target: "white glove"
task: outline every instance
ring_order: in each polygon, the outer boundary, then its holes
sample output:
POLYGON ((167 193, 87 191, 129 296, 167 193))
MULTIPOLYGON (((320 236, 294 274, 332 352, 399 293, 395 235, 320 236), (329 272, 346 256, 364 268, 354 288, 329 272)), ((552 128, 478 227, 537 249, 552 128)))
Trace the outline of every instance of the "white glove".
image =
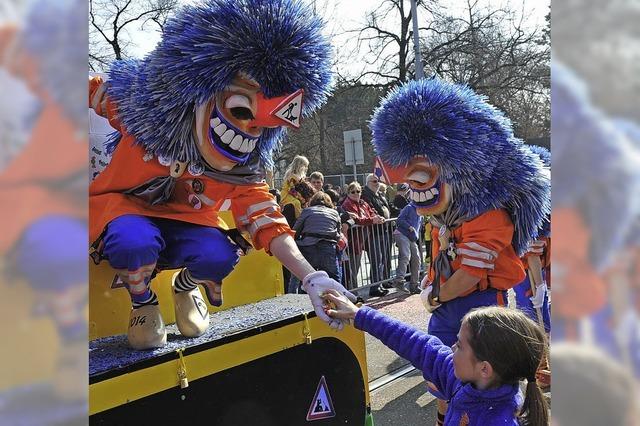
POLYGON ((536 287, 536 292, 535 296, 531 297, 530 298, 531 301, 535 309, 540 308, 543 306, 545 295, 547 292, 547 288, 546 283, 542 283, 536 287))
POLYGON ((338 282, 330 278, 325 271, 316 271, 309 274, 304 278, 302 287, 309 296, 312 304, 317 315, 320 319, 328 323, 331 328, 341 330, 348 321, 332 318, 327 315, 323 309, 324 301, 321 296, 328 290, 333 289, 344 295, 354 303, 357 299, 355 295, 348 291, 338 282))
POLYGON ((442 304, 432 305, 430 302, 430 295, 433 289, 434 288, 430 285, 422 289, 420 294, 420 298, 427 311, 431 313, 432 312, 440 306, 442 304))

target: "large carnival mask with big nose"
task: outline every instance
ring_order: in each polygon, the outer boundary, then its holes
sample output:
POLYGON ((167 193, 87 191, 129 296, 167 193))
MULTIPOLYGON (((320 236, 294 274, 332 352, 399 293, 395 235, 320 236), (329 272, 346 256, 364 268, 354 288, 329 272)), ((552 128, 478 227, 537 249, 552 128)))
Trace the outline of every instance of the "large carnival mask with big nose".
POLYGON ((410 187, 409 197, 412 204, 416 207, 418 214, 426 216, 431 215, 440 214, 446 211, 450 203, 451 197, 451 190, 450 186, 442 181, 438 166, 431 164, 424 157, 415 157, 407 164, 403 166, 393 167, 387 164, 383 164, 384 171, 391 183, 401 183, 406 182, 410 187))
POLYGON ((198 107, 196 113, 196 132, 198 148, 205 161, 212 167, 220 171, 228 171, 236 165, 246 162, 258 145, 264 129, 285 126, 299 128, 302 109, 303 90, 301 89, 287 95, 271 98, 265 97, 259 84, 247 76, 239 74, 226 89, 214 96, 212 100, 198 107))

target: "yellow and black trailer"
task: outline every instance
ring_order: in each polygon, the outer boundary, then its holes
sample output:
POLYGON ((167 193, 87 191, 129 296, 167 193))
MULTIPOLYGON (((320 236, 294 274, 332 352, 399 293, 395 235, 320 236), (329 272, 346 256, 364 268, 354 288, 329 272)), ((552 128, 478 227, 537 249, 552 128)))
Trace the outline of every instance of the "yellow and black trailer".
MULTIPOLYGON (((169 326, 167 347, 149 351, 134 351, 128 348, 125 335, 130 304, 126 290, 112 287, 114 273, 107 265, 91 266, 89 372, 89 399, 90 425, 123 425, 136 424, 172 425, 199 424, 239 426, 244 425, 262 425, 349 424, 358 425, 373 424, 370 411, 364 334, 350 326, 339 332, 333 330, 316 316, 306 295, 282 295, 282 266, 274 259, 261 252, 253 252, 244 258, 223 285, 225 303, 222 308, 210 307, 211 327, 202 337, 191 339, 182 337, 173 324, 169 326)), ((175 322, 170 291, 171 270, 158 275, 152 285, 158 295, 164 320, 168 324, 175 322)))

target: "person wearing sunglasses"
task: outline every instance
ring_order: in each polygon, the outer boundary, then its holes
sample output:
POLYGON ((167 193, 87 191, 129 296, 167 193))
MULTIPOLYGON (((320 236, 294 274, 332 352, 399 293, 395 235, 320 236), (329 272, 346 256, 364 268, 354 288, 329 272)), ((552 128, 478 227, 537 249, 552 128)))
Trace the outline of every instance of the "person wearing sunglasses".
MULTIPOLYGON (((348 288, 353 288, 358 287, 357 279, 363 251, 367 251, 371 263, 375 259, 379 259, 380 255, 375 252, 376 247, 371 242, 372 240, 369 234, 369 228, 373 225, 378 225, 384 223, 384 218, 378 215, 374 209, 368 203, 361 199, 362 188, 358 182, 353 182, 348 185, 347 192, 347 196, 343 202, 342 206, 345 211, 350 213, 356 224, 361 226, 350 229, 348 238, 349 242, 349 261, 345 270, 345 281, 348 288)), ((370 296, 378 297, 386 295, 389 291, 379 286, 375 286, 370 289, 370 296)))

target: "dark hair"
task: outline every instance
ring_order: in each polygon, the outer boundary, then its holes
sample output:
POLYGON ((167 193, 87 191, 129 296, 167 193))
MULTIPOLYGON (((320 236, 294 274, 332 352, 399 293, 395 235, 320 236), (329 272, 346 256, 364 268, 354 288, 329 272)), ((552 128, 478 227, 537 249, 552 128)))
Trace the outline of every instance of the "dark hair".
POLYGON ((547 343, 545 334, 543 329, 519 310, 495 306, 472 310, 463 317, 463 323, 468 325, 470 332, 469 344, 478 360, 486 361, 490 364, 502 383, 509 384, 514 384, 525 378, 528 381, 525 400, 519 416, 523 425, 548 425, 548 406, 536 381, 536 373, 541 362, 546 354, 547 343))
POLYGON ((307 202, 311 199, 315 192, 315 189, 309 183, 305 181, 302 181, 295 184, 294 188, 307 202))
POLYGON ((324 191, 330 197, 333 204, 336 205, 339 203, 340 196, 339 195, 334 189, 328 189, 324 191))
POLYGON ((274 188, 272 188, 268 191, 275 197, 277 203, 280 204, 281 197, 280 192, 280 191, 274 188))
POLYGON ((321 191, 315 193, 311 199, 309 203, 310 206, 322 205, 326 207, 333 208, 334 208, 334 205, 329 195, 321 191))

